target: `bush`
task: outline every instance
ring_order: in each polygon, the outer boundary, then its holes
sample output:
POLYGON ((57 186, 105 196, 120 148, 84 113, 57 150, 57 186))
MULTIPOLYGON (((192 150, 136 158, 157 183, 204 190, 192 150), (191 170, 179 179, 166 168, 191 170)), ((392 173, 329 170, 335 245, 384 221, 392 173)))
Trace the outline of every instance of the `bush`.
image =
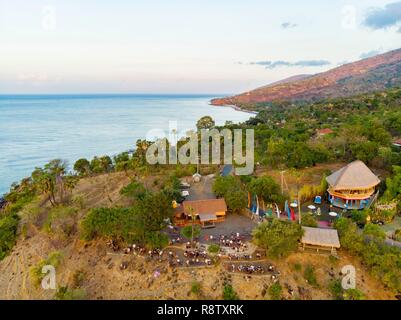
POLYGON ((191 289, 191 293, 197 295, 199 295, 201 292, 201 283, 196 281, 194 281, 193 283, 192 281, 191 289))
POLYGON ((319 287, 316 276, 314 267, 311 265, 307 265, 304 271, 304 277, 309 284, 314 287, 319 287))
POLYGON ((62 254, 58 251, 54 251, 49 254, 47 258, 41 261, 35 266, 30 268, 30 277, 33 284, 38 287, 41 283, 42 280, 46 274, 42 273, 42 268, 47 265, 51 265, 52 266, 56 269, 60 264, 61 263, 63 258, 62 254))
POLYGON ((194 225, 193 229, 193 236, 192 234, 192 226, 190 225, 188 226, 186 226, 181 229, 181 235, 186 238, 188 239, 192 239, 192 235, 193 237, 194 238, 199 237, 201 233, 201 229, 198 225, 194 225))
POLYGON ((301 222, 302 226, 310 227, 314 227, 314 228, 318 226, 318 222, 316 218, 312 215, 310 214, 306 214, 302 216, 301 222))
POLYGON ((19 217, 15 214, 10 214, 6 216, 1 218, 0 219, 0 262, 11 250, 16 242, 18 225, 19 221, 19 217))
POLYGON ((363 300, 365 299, 365 295, 360 290, 356 289, 347 289, 349 290, 345 290, 344 295, 343 293, 344 300, 363 300))
POLYGON ((282 296, 282 287, 279 282, 278 282, 271 285, 268 290, 270 299, 273 300, 281 300, 282 296))
POLYGON ((120 194, 121 194, 134 200, 141 199, 143 199, 147 191, 143 184, 139 182, 133 181, 121 189, 120 194))
POLYGON ((342 300, 345 298, 343 297, 344 291, 340 280, 332 280, 329 285, 329 290, 334 300, 342 300))
POLYGON ((211 253, 217 254, 220 250, 220 246, 216 244, 212 244, 208 246, 208 252, 211 253))
POLYGON ((57 291, 54 297, 55 300, 84 300, 86 297, 86 291, 83 289, 76 289, 72 290, 67 287, 69 286, 61 286, 57 291))
POLYGON ((363 234, 366 236, 370 236, 374 238, 382 240, 386 239, 386 235, 384 231, 380 228, 380 226, 373 224, 366 224, 363 230, 363 234))
POLYGON ((239 298, 237 294, 234 290, 232 286, 228 284, 224 286, 223 291, 223 296, 224 300, 239 300, 239 298))
POLYGON ((76 208, 63 206, 58 206, 51 209, 49 213, 46 221, 44 227, 47 232, 53 234, 60 236, 64 236, 66 237, 72 234, 76 220, 77 212, 76 208))

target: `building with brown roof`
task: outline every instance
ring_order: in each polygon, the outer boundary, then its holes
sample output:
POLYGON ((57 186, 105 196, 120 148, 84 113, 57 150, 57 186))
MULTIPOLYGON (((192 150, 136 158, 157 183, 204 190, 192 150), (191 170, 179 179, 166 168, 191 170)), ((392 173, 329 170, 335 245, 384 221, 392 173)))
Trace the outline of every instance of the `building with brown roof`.
POLYGON ((317 129, 316 132, 317 137, 319 137, 334 133, 335 132, 331 129, 329 128, 325 128, 323 129, 317 129))
POLYGON ((329 185, 328 192, 329 196, 329 200, 333 206, 341 208, 353 210, 356 209, 363 209, 369 205, 375 192, 376 188, 380 182, 380 180, 363 162, 358 160, 351 163, 337 171, 328 177, 326 179, 329 185))
POLYGON ((182 211, 178 212, 179 216, 176 215, 176 222, 181 225, 185 225, 190 224, 192 220, 191 216, 195 215, 196 219, 195 222, 205 227, 209 226, 213 226, 217 222, 224 222, 227 210, 227 206, 224 199, 207 199, 203 200, 184 201, 183 204, 182 211))

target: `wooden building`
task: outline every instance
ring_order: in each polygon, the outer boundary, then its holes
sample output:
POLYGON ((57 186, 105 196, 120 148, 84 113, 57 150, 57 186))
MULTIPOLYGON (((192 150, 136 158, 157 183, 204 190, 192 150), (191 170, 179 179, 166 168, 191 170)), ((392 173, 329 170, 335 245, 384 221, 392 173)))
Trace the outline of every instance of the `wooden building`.
POLYGON ((175 215, 175 220, 176 224, 182 226, 189 225, 192 221, 191 215, 194 214, 196 218, 195 222, 203 227, 207 227, 214 226, 215 223, 222 222, 225 220, 227 209, 226 203, 224 199, 206 199, 204 200, 184 201, 181 210, 176 210, 175 215))
POLYGON ((304 234, 301 240, 302 248, 304 250, 307 248, 313 249, 319 252, 320 250, 325 251, 330 251, 331 254, 336 255, 336 249, 340 249, 340 243, 338 234, 337 230, 333 229, 314 228, 308 227, 302 227, 304 231, 304 234))

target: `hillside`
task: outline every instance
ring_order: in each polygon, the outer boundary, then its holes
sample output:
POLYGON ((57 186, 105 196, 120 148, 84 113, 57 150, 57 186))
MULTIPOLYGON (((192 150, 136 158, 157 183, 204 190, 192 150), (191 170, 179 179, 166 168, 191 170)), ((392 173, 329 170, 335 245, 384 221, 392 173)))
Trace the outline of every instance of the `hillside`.
POLYGON ((347 97, 363 93, 378 91, 401 85, 401 48, 393 51, 362 60, 335 68, 328 71, 311 76, 302 75, 289 78, 236 96, 216 99, 212 100, 212 105, 234 105, 238 106, 250 104, 265 103, 277 101, 318 101, 326 98, 347 97))

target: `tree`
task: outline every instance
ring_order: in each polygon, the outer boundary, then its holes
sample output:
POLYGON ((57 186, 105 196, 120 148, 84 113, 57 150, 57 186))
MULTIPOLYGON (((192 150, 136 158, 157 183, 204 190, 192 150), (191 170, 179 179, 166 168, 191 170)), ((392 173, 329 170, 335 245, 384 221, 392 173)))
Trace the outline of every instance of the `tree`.
POLYGON ((340 218, 335 221, 334 227, 338 230, 340 236, 340 240, 341 246, 348 250, 352 253, 357 254, 363 251, 363 237, 360 233, 356 224, 346 218, 340 218))
POLYGON ((248 188, 250 192, 257 195, 262 198, 265 202, 270 203, 281 203, 285 200, 281 193, 281 189, 279 185, 275 182, 273 178, 269 176, 264 176, 260 177, 254 179, 249 183, 248 188))
POLYGON ((194 238, 194 237, 198 237, 200 234, 200 229, 197 225, 195 228, 195 224, 197 217, 196 213, 195 215, 195 211, 192 207, 188 207, 190 208, 188 209, 191 220, 191 226, 184 227, 181 231, 181 234, 185 237, 191 240, 191 244, 193 244, 194 238))
POLYGON ((81 158, 75 162, 73 169, 81 176, 86 176, 90 174, 90 163, 87 159, 83 158, 81 158))
POLYGON ((384 231, 378 225, 374 224, 366 224, 363 230, 363 234, 366 236, 370 236, 374 238, 384 240, 386 237, 386 235, 384 231))
POLYGON ((282 257, 286 256, 297 249, 299 241, 303 235, 303 231, 300 225, 287 221, 282 221, 278 219, 273 219, 272 221, 264 222, 258 225, 252 232, 253 238, 256 244, 266 250, 267 255, 274 257, 282 257))
POLYGON ((391 201, 396 198, 401 197, 401 166, 393 166, 393 175, 390 177, 386 179, 386 190, 384 194, 384 198, 388 201, 391 201))
POLYGON ((127 171, 130 167, 130 160, 129 153, 127 152, 123 152, 113 157, 115 169, 117 171, 123 171, 127 173, 127 171))
POLYGON ((224 197, 228 208, 234 212, 239 212, 247 206, 248 199, 247 194, 244 187, 241 182, 237 177, 231 176, 225 177, 217 177, 213 184, 213 191, 217 197, 224 197))
POLYGON ((111 171, 112 167, 112 161, 110 157, 108 156, 103 156, 101 157, 95 157, 91 160, 90 164, 90 168, 92 172, 97 173, 106 173, 111 171))
POLYGON ((215 125, 215 121, 211 118, 213 117, 208 116, 204 116, 198 120, 196 125, 198 130, 207 129, 212 129, 215 125))

